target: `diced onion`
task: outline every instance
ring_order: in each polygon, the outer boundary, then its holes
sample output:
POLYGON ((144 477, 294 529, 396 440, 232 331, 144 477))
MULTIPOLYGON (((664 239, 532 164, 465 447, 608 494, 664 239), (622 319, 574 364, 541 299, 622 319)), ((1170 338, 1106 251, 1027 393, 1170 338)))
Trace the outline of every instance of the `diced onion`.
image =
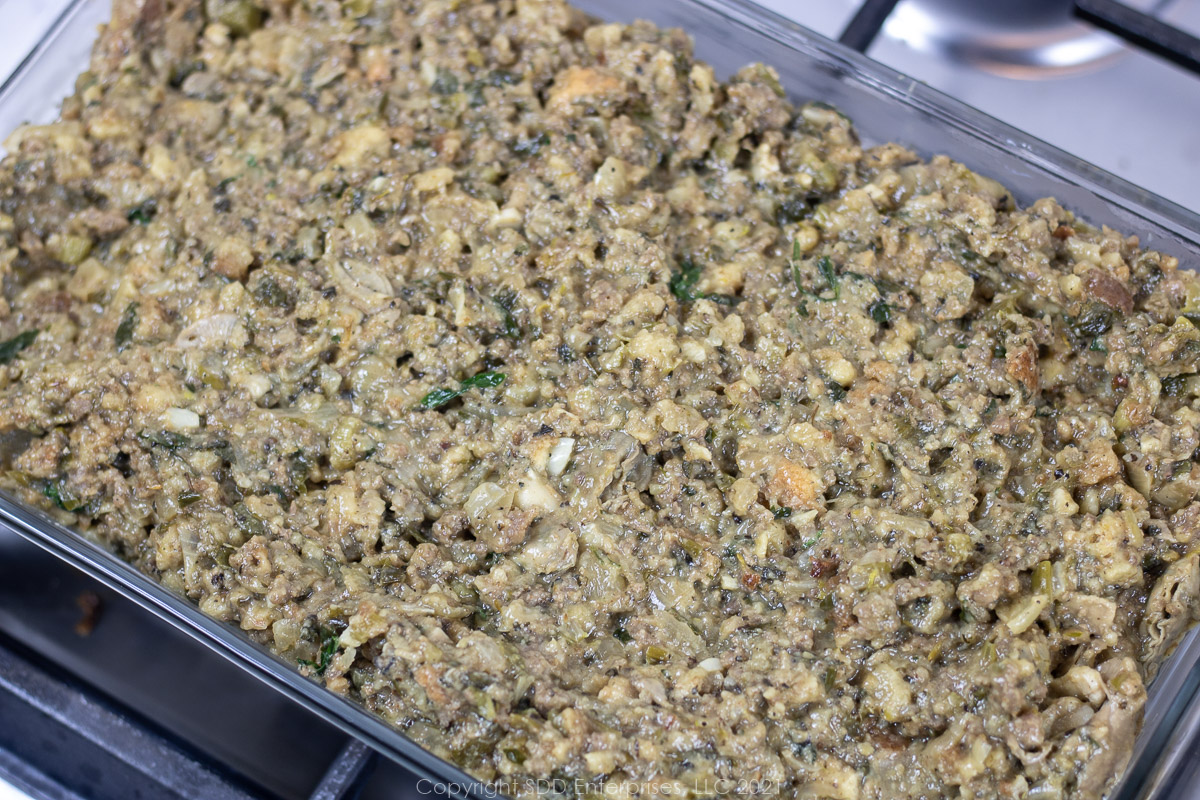
POLYGON ((176 340, 176 345, 185 348, 197 348, 217 344, 221 344, 229 340, 239 321, 237 315, 230 313, 224 313, 207 317, 196 322, 181 331, 176 340))
POLYGON ((531 470, 527 475, 516 495, 516 504, 523 509, 540 509, 544 511, 551 511, 559 507, 561 499, 555 491, 538 478, 531 470))
POLYGON ((559 439, 551 451, 547 463, 546 471, 551 476, 556 477, 562 474, 566 468, 573 451, 575 440, 574 438, 565 437, 559 439))
POLYGON ((493 482, 482 482, 470 494, 467 499, 464 508, 470 517, 477 520, 485 516, 487 512, 505 502, 506 497, 510 503, 512 494, 493 482))
POLYGON ((172 407, 163 412, 163 417, 166 427, 174 432, 193 430, 199 427, 201 421, 199 415, 192 411, 187 409, 172 407))

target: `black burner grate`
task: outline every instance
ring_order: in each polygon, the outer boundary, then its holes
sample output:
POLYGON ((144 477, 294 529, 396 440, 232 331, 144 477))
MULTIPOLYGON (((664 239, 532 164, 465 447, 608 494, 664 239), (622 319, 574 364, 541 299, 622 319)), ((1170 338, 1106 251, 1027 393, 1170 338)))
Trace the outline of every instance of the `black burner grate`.
MULTIPOLYGON (((1200 38, 1172 26, 1151 15, 1131 8, 1118 0, 1074 0, 1074 14, 1132 45, 1165 59, 1193 73, 1200 75, 1200 38)), ((900 0, 865 0, 838 39, 844 44, 863 53, 877 37, 887 19, 898 4, 900 0)))
POLYGON ((1180 30, 1150 15, 1131 8, 1115 0, 1075 0, 1075 14, 1082 19, 1086 20, 1132 44, 1169 61, 1193 73, 1200 74, 1200 38, 1180 30))
MULTIPOLYGON (((0 773, 17 787, 45 800, 127 800, 131 798, 205 798, 209 800, 263 800, 276 795, 218 764, 139 715, 69 675, 0 632, 0 719, 0 773)), ((309 800, 354 800, 375 766, 376 753, 352 738, 338 753, 309 795, 309 800)))

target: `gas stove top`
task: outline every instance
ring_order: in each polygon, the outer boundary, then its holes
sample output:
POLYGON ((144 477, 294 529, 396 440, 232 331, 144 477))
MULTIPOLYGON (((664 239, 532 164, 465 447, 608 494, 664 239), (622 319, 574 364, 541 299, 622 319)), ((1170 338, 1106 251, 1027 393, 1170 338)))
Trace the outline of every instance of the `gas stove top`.
MULTIPOLYGON (((1061 0, 902 0, 866 53, 873 58, 1150 191, 1190 209, 1200 209, 1200 78, 1155 56, 1123 46, 1117 39, 1087 24, 1071 22, 1061 0), (1009 59, 1018 63, 1006 67, 996 55, 1006 43, 1011 48, 1009 59), (991 17, 967 12, 976 7, 994 10, 991 17), (1039 66, 1020 68, 1022 53, 1039 66), (1086 37, 1071 37, 1071 25, 1086 37), (1033 19, 1019 23, 1022 13, 1032 14, 1033 19), (978 32, 992 30, 990 38, 978 32)), ((861 5, 860 0, 757 0, 761 4, 831 38, 837 38, 861 5)), ((1125 0, 1132 8, 1164 7, 1159 17, 1186 32, 1200 33, 1200 0, 1125 0)))
MULTIPOLYGON (((335 728, 284 699, 261 691, 257 681, 143 610, 12 535, 0 531, 0 774, 21 790, 0 780, 0 798, 114 798, 147 797, 381 799, 439 796, 438 788, 379 758, 335 728)), ((1060 0, 902 0, 865 51, 873 58, 1187 208, 1200 210, 1200 78, 1073 20, 1060 0)), ((0 0, 7 21, 0 33, 0 81, 16 67, 66 6, 66 0, 0 0)), ((836 39, 863 8, 862 0, 759 0, 762 5, 836 39)), ((1188 32, 1200 32, 1200 0, 1125 0, 1188 32)), ((1177 778, 1174 798, 1200 798, 1200 767, 1190 766, 1177 778)))

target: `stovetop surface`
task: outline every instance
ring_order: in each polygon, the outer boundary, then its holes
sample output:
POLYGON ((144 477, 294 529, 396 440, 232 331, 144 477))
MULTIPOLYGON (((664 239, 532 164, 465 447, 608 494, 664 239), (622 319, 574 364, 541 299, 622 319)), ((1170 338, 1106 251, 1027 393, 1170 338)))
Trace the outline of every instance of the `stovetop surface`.
MULTIPOLYGON (((917 50, 887 35, 885 31, 866 52, 869 56, 1127 180, 1195 211, 1200 207, 1200 78, 1150 55, 1128 50, 1106 66, 1079 74, 1039 79, 1020 79, 998 76, 917 50)), ((859 5, 859 0, 756 0, 762 5, 835 39, 859 5)), ((1200 0, 1174 0, 1161 17, 1189 33, 1200 34, 1200 0)), ((901 2, 896 11, 902 13, 907 3, 901 2)))
MULTIPOLYGON (((318 797, 315 791, 350 742, 347 735, 262 685, 259 681, 143 609, 11 533, 0 530, 0 678, 5 678, 3 666, 13 663, 45 672, 34 677, 43 683, 25 683, 40 709, 90 717, 113 710, 118 721, 130 720, 135 729, 144 723, 154 740, 145 747, 119 749, 119 758, 156 762, 156 770, 180 753, 231 786, 229 798, 276 798, 284 800, 318 797), (73 691, 55 695, 58 683, 73 691), (160 755, 154 748, 172 751, 160 755)), ((11 719, 27 719, 9 707, 4 685, 0 685, 0 718, 13 717, 0 727, 0 772, 7 753, 36 760, 45 751, 61 747, 56 733, 20 731, 11 719)), ((419 796, 416 777, 399 766, 380 760, 359 796, 365 800, 405 800, 419 796)), ((67 775, 66 786, 84 795, 95 775, 67 775)), ((0 800, 7 800, 6 789, 0 781, 0 800)), ((96 733, 84 728, 82 739, 96 733)))

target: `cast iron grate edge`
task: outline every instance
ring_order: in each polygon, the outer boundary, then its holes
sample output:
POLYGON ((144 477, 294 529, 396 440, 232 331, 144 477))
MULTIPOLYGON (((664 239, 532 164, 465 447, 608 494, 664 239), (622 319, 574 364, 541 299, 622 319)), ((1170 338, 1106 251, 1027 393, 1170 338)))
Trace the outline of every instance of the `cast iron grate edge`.
MULTIPOLYGON (((1193 73, 1200 75, 1200 38, 1183 31, 1148 14, 1131 8, 1118 0, 1074 0, 1073 11, 1076 16, 1118 37, 1132 45, 1164 59, 1193 73)), ((886 21, 900 0, 865 0, 838 38, 841 43, 860 52, 865 52, 877 37, 886 21)))
MULTIPOLYGON (((169 798, 181 800, 201 796, 209 800, 273 800, 275 795, 226 769, 134 712, 73 677, 7 635, 0 632, 0 720, 0 776, 33 796, 46 800, 127 800, 131 798, 169 798)), ((349 738, 309 796, 311 800, 355 800, 373 769, 377 756, 369 747, 349 738)))

